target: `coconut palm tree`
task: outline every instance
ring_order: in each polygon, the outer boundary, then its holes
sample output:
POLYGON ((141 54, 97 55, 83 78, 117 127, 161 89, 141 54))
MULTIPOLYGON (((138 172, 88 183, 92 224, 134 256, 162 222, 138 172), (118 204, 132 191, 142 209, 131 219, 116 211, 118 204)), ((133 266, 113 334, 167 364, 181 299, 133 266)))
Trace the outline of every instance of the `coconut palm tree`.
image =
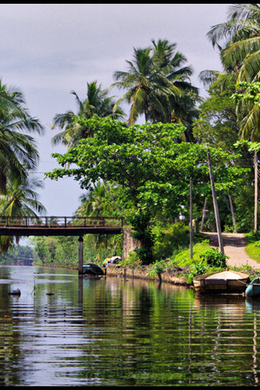
MULTIPOLYGON (((260 8, 259 4, 253 3, 248 4, 236 4, 230 7, 229 21, 212 27, 208 34, 214 46, 216 43, 221 50, 221 59, 224 67, 227 72, 236 72, 237 76, 237 82, 258 82, 260 79, 260 8), (225 40, 223 49, 218 41, 225 40)), ((240 130, 241 138, 259 142, 260 140, 260 106, 250 99, 245 98, 238 101, 236 111, 240 130)), ((255 183, 255 205, 254 230, 257 231, 257 214, 258 192, 258 159, 256 150, 254 155, 255 183)), ((245 89, 244 94, 248 94, 245 89)))
POLYGON ((176 51, 176 43, 171 44, 166 40, 158 40, 158 42, 152 41, 153 46, 143 49, 134 49, 133 61, 126 61, 128 65, 128 71, 116 71, 113 76, 116 81, 110 86, 127 90, 122 97, 118 100, 117 104, 125 101, 131 105, 129 119, 129 124, 133 124, 137 119, 139 115, 144 115, 145 121, 158 122, 158 121, 165 122, 178 121, 184 118, 184 112, 187 113, 187 109, 194 107, 194 101, 198 96, 198 89, 192 86, 189 81, 192 71, 191 67, 187 66, 183 66, 187 60, 182 54, 176 51))
MULTIPOLYGON (((28 186, 28 171, 33 171, 36 167, 39 157, 34 138, 23 132, 36 132, 41 135, 44 131, 42 126, 37 119, 31 117, 25 105, 25 100, 23 94, 15 88, 9 88, 0 80, 0 195, 0 211, 1 215, 22 215, 25 210, 29 212, 25 207, 25 196, 29 194, 30 190, 30 186, 28 186), (11 187, 16 188, 11 197, 11 187), (24 198, 22 202, 22 193, 24 198), (20 188, 18 192, 18 185, 20 188)), ((2 251, 7 251, 13 240, 13 237, 0 237, 0 247, 2 251)), ((35 198, 35 206, 37 211, 43 211, 43 206, 37 203, 35 198)), ((33 193, 32 195, 31 204, 33 201, 33 193)))
POLYGON ((8 216, 22 217, 23 216, 31 216, 36 217, 38 213, 42 213, 46 211, 46 210, 42 203, 38 199, 38 195, 36 191, 37 188, 43 188, 43 183, 37 179, 32 179, 27 177, 25 178, 17 178, 12 181, 8 181, 6 191, 6 195, 0 196, 0 211, 1 215, 8 216))
POLYGON ((0 192, 5 192, 7 179, 14 177, 25 177, 27 170, 32 170, 36 167, 39 157, 34 138, 24 133, 26 131, 42 134, 44 129, 37 119, 31 117, 24 105, 24 97, 20 91, 10 88, 3 84, 0 79, 0 192))
POLYGON ((82 101, 76 92, 72 90, 71 94, 75 96, 76 102, 78 109, 77 114, 70 110, 63 114, 56 114, 53 120, 53 129, 57 126, 64 130, 53 137, 51 142, 55 145, 61 143, 69 147, 73 146, 81 139, 91 136, 91 130, 79 125, 77 119, 78 117, 89 118, 95 114, 101 117, 111 116, 114 119, 124 118, 124 111, 119 107, 115 110, 113 110, 114 104, 113 97, 108 97, 108 90, 103 90, 101 85, 97 86, 97 81, 95 81, 87 84, 87 98, 82 101))
MULTIPOLYGON (((42 182, 37 179, 33 180, 26 177, 18 177, 13 180, 7 182, 6 189, 6 194, 0 196, 0 215, 4 216, 19 217, 28 216, 37 217, 38 213, 42 213, 46 211, 46 210, 42 203, 38 199, 38 195, 36 191, 37 188, 42 188, 43 186, 42 182)), ((2 252, 7 252, 10 246, 13 242, 13 236, 0 236, 0 247, 2 252)), ((18 244, 20 237, 16 236, 16 242, 18 244)))
POLYGON ((221 59, 226 71, 235 71, 238 75, 238 81, 256 81, 259 79, 260 59, 260 8, 259 4, 253 3, 247 4, 235 4, 229 7, 229 21, 213 26, 207 34, 213 45, 218 47, 221 51, 221 59))
MULTIPOLYGON (((130 125, 136 121, 138 116, 144 114, 146 123, 149 119, 149 112, 152 106, 158 112, 163 112, 163 105, 158 97, 162 91, 160 83, 158 82, 158 73, 154 68, 150 54, 151 50, 150 48, 140 49, 134 49, 134 61, 126 61, 129 67, 129 71, 115 71, 113 77, 117 81, 110 86, 120 89, 127 89, 127 91, 117 102, 115 106, 116 107, 124 101, 132 105, 131 106, 129 120, 130 125)), ((175 93, 181 93, 177 89, 175 93)))

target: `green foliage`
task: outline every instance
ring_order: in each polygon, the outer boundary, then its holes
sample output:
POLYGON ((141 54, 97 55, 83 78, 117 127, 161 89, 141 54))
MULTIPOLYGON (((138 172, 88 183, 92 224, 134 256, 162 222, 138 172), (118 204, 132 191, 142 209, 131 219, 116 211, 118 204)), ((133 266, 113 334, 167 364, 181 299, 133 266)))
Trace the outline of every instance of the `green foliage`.
POLYGON ((251 231, 245 235, 246 245, 247 243, 246 250, 247 253, 250 257, 251 258, 260 263, 260 231, 255 231, 257 232, 251 231))
POLYGON ((191 283, 193 279, 196 275, 201 275, 205 273, 208 267, 207 266, 204 260, 200 260, 200 261, 195 262, 191 265, 190 270, 190 272, 187 281, 189 283, 191 283))
POLYGON ((160 274, 166 271, 166 266, 165 261, 161 260, 159 261, 155 261, 152 265, 153 268, 150 270, 149 271, 149 276, 153 278, 156 275, 160 276, 160 274))
POLYGON ((190 255, 190 248, 187 249, 180 252, 174 257, 173 261, 179 265, 181 267, 191 266, 194 262, 198 262, 201 261, 201 257, 205 252, 210 250, 209 240, 204 240, 195 244, 193 247, 193 257, 191 260, 190 255))
MULTIPOLYGON (((206 148, 202 145, 178 142, 185 129, 182 125, 171 123, 162 123, 128 126, 124 123, 108 118, 101 118, 94 116, 89 119, 82 119, 85 125, 92 130, 93 136, 83 140, 76 146, 70 149, 65 155, 55 154, 60 165, 65 167, 46 174, 46 176, 55 179, 66 176, 71 176, 80 182, 82 188, 90 189, 99 179, 107 183, 113 188, 113 198, 117 207, 122 209, 128 223, 133 226, 135 237, 141 241, 141 248, 137 251, 144 265, 153 262, 153 240, 151 228, 158 216, 163 220, 177 217, 183 200, 189 199, 190 179, 192 175, 194 186, 193 198, 200 200, 202 195, 210 193, 206 148), (67 164, 74 164, 75 168, 67 168, 67 164)), ((238 178, 244 171, 234 169, 233 162, 237 156, 233 155, 230 163, 230 154, 215 148, 212 152, 212 165, 218 168, 215 170, 218 188, 230 188, 235 185, 234 178, 238 178)))
POLYGON ((152 230, 154 241, 153 252, 155 258, 159 258, 164 259, 171 256, 174 250, 188 246, 190 237, 189 232, 189 226, 185 225, 184 223, 180 222, 173 224, 169 224, 166 227, 165 224, 158 222, 152 230))
POLYGON ((13 245, 9 248, 7 253, 1 253, 0 256, 0 262, 3 263, 7 263, 7 264, 14 261, 14 260, 21 259, 34 259, 35 257, 35 253, 33 248, 29 246, 19 245, 13 245))
POLYGON ((202 260, 206 261, 206 263, 210 266, 218 267, 222 268, 226 267, 226 260, 228 257, 217 249, 212 248, 211 250, 207 251, 203 254, 200 256, 202 260))
MULTIPOLYGON (((56 236, 58 237, 32 237, 30 240, 34 248, 36 254, 37 260, 44 264, 54 264, 59 266, 72 267, 78 268, 78 237, 62 237, 56 236)), ((120 235, 116 236, 116 240, 113 236, 106 237, 106 240, 100 239, 99 235, 88 235, 84 237, 83 248, 83 257, 85 262, 91 261, 103 264, 104 259, 107 257, 111 257, 116 251, 117 255, 122 256, 122 238, 120 235)))

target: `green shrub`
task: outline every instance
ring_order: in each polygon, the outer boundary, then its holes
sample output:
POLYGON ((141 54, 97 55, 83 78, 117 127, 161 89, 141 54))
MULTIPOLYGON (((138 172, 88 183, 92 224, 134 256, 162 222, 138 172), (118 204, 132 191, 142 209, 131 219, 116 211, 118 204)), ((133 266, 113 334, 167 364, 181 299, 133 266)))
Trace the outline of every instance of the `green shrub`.
POLYGON ((213 248, 208 251, 207 250, 204 254, 200 255, 201 259, 206 261, 206 263, 210 266, 224 268, 226 267, 226 260, 228 257, 217 249, 216 249, 213 248))
POLYGON ((204 260, 199 260, 201 261, 195 262, 195 263, 191 265, 190 269, 190 273, 187 280, 189 284, 190 283, 191 283, 193 279, 196 275, 200 275, 205 273, 207 269, 207 265, 206 265, 204 260))
POLYGON ((162 260, 158 261, 157 261, 152 264, 153 268, 149 271, 149 276, 151 277, 155 277, 153 276, 158 275, 160 279, 161 272, 162 273, 166 271, 166 265, 164 261, 162 260))
POLYGON ((154 241, 153 250, 154 257, 159 259, 166 258, 171 256, 174 250, 185 247, 189 246, 189 227, 183 223, 179 222, 178 223, 165 226, 159 223, 154 227, 152 232, 154 241))

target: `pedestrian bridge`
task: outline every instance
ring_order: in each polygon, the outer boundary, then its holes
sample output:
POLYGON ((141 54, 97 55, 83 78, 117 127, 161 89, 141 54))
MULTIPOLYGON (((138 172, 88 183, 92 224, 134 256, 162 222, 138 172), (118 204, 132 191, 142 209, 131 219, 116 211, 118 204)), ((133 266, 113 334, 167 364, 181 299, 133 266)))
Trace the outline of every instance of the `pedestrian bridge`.
POLYGON ((17 236, 82 236, 86 234, 120 234, 123 229, 123 218, 118 219, 106 217, 80 217, 76 216, 68 217, 47 216, 43 217, 12 217, 0 216, 0 235, 17 236))
POLYGON ((126 258, 129 252, 134 250, 139 244, 131 235, 131 228, 127 227, 124 227, 124 218, 119 219, 108 217, 77 217, 79 216, 65 217, 49 216, 41 217, 14 217, 0 216, 0 236, 78 236, 78 271, 80 276, 83 271, 83 236, 86 234, 119 234, 123 233, 123 258, 126 258))

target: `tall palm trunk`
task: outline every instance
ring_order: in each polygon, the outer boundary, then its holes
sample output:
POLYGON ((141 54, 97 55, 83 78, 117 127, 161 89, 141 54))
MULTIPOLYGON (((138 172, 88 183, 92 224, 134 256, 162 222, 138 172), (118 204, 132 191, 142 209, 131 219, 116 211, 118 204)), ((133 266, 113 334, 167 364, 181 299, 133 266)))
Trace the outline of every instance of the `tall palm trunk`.
POLYGON ((254 157, 254 162, 255 180, 255 202, 254 219, 254 232, 258 231, 257 230, 257 211, 258 193, 258 162, 257 153, 255 150, 254 157))

